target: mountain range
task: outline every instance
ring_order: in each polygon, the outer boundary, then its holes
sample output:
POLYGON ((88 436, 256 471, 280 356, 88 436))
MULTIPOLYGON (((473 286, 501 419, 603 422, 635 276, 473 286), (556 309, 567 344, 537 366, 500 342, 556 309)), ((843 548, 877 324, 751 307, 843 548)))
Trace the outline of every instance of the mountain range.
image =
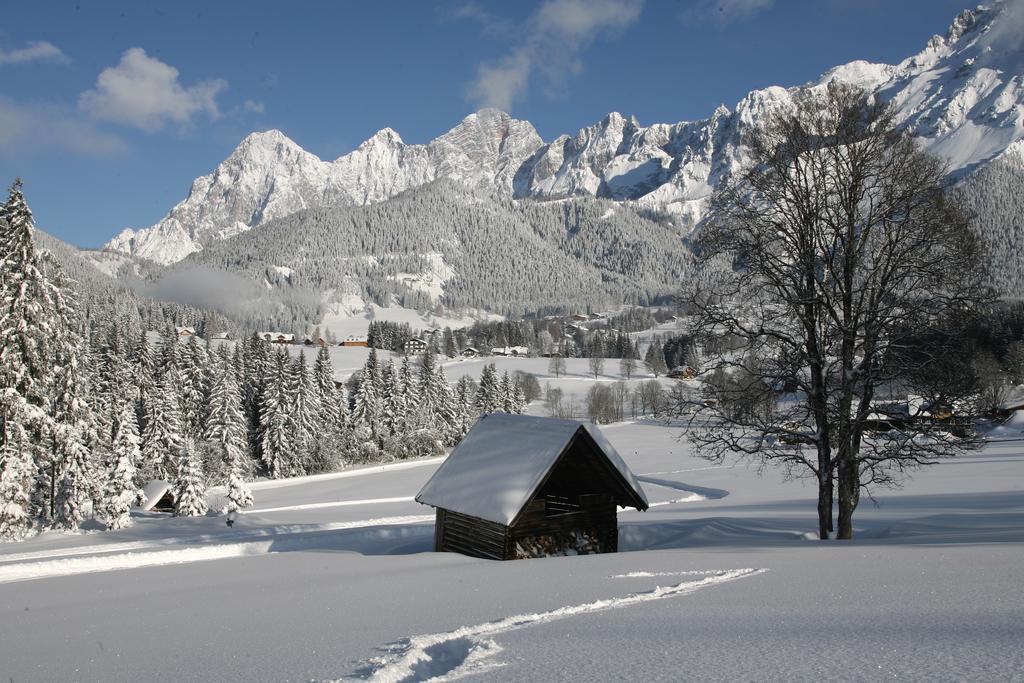
MULTIPOLYGON (((406 144, 395 130, 384 128, 351 152, 333 161, 323 161, 276 130, 252 133, 212 173, 195 179, 187 196, 156 225, 140 230, 124 229, 104 249, 162 264, 174 263, 217 242, 303 210, 324 207, 366 206, 444 178, 470 188, 485 188, 507 198, 542 200, 585 196, 628 202, 672 215, 684 235, 700 222, 715 186, 743 163, 742 136, 765 119, 765 113, 789 105, 798 88, 771 87, 751 92, 731 109, 720 105, 708 118, 696 121, 643 126, 634 118, 612 113, 573 136, 564 135, 545 143, 531 124, 490 108, 470 114, 451 130, 427 144, 406 144)), ((1024 57, 1019 20, 1008 3, 962 11, 944 36, 934 36, 922 51, 895 65, 856 61, 829 70, 819 79, 800 88, 820 91, 833 81, 852 83, 893 104, 900 120, 930 150, 948 160, 953 179, 961 179, 1024 142, 1024 57)))

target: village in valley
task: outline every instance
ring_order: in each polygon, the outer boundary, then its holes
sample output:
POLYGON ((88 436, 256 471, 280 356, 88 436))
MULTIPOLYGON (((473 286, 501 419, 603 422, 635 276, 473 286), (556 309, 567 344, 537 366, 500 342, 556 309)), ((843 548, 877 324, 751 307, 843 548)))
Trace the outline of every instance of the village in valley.
MULTIPOLYGON (((1024 142, 1024 0, 1002 0, 952 13, 916 0, 904 7, 816 8, 815 25, 891 20, 874 40, 913 55, 896 62, 889 51, 766 86, 731 75, 743 99, 704 118, 648 126, 614 111, 571 138, 509 115, 514 106, 587 108, 568 94, 578 78, 641 98, 604 57, 596 77, 582 66, 620 43, 662 54, 685 24, 693 47, 710 36, 738 48, 764 39, 755 22, 804 40, 783 2, 683 2, 671 27, 657 0, 539 0, 515 11, 490 5, 310 8, 300 31, 293 12, 255 3, 243 19, 226 3, 185 19, 183 12, 59 7, 52 23, 21 7, 0 39, 0 69, 15 86, 0 96, 0 169, 12 182, 0 210, 0 676, 13 681, 176 681, 1019 680, 1024 664, 1024 142), (444 74, 471 54, 467 24, 508 54, 480 59, 454 99, 481 107, 429 143, 408 143, 390 126, 354 143, 378 103, 408 123, 407 101, 385 98, 380 73, 417 93, 418 61, 450 54, 444 74), (369 105, 330 100, 350 130, 318 129, 294 112, 329 54, 368 70, 355 46, 385 40, 384 23, 440 42, 399 69, 382 58, 377 78, 331 72, 369 105), (79 156, 116 174, 119 209, 135 221, 165 198, 144 187, 210 167, 213 149, 222 161, 151 227, 109 230, 109 206, 92 195, 69 220, 67 172, 89 188, 79 156), (65 103, 42 104, 32 70, 64 70, 65 103), (102 54, 67 31, 88 24, 123 51, 102 54), (152 31, 165 21, 171 34, 195 35, 196 61, 152 31), (944 26, 922 48, 903 34, 926 21, 944 26), (280 131, 286 126, 335 155, 314 156, 280 131), (216 29, 229 16, 245 25, 246 46, 216 29), (223 78, 196 80, 221 58, 241 101, 223 78), (105 66, 82 86, 69 86, 95 55, 105 66), (123 46, 118 21, 155 47, 123 46), (330 41, 326 26, 345 25, 345 40, 330 41), (233 64, 220 40, 254 64, 233 64), (135 166, 143 151, 166 164, 135 166)), ((434 93, 411 101, 434 127, 434 93)))

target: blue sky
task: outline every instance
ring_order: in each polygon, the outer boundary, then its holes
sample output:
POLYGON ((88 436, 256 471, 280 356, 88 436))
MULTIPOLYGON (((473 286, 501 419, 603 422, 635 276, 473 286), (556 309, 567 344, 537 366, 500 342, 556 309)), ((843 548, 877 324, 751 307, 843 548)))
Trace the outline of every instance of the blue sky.
POLYGON ((396 129, 409 144, 429 141, 481 106, 496 105, 532 122, 546 141, 595 122, 611 110, 634 115, 644 124, 704 118, 721 102, 730 107, 752 88, 805 83, 830 67, 856 59, 893 63, 920 50, 931 35, 943 32, 969 0, 551 0, 536 2, 262 2, 22 2, 6 7, 0 31, 0 184, 21 176, 39 226, 79 246, 98 246, 124 227, 147 227, 186 196, 191 179, 211 171, 249 131, 277 128, 322 159, 337 158, 386 125, 396 129))

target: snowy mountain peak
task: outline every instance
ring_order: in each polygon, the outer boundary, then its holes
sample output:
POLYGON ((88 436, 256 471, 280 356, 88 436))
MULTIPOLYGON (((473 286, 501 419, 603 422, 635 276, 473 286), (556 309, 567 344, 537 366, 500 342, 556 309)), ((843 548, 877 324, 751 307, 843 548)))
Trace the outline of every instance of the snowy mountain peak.
POLYGON ((359 146, 359 149, 378 146, 393 147, 401 146, 405 144, 401 137, 396 131, 389 127, 386 127, 378 131, 359 146))
MULTIPOLYGON (((266 221, 313 206, 360 205, 387 200, 399 193, 445 177, 472 187, 486 187, 516 198, 556 198, 585 195, 637 202, 678 215, 683 230, 699 223, 715 186, 742 165, 742 139, 772 112, 791 106, 796 88, 769 87, 749 93, 731 110, 721 104, 708 119, 644 127, 635 119, 613 111, 594 124, 545 144, 531 124, 494 108, 471 113, 450 130, 427 144, 405 144, 396 131, 385 127, 354 150, 331 162, 322 161, 276 130, 249 135, 215 171, 194 181, 188 197, 151 229, 121 232, 106 248, 168 264, 218 239, 229 237, 266 221)), ((803 87, 813 93, 834 81, 853 84, 894 105, 900 122, 921 140, 926 149, 946 158, 954 175, 962 175, 1002 154, 1024 134, 1024 0, 1002 0, 958 14, 945 35, 933 38, 920 52, 895 65, 856 61, 837 66, 803 87)))
POLYGON ((281 159, 294 157, 301 154, 309 154, 296 143, 279 130, 273 129, 267 131, 251 133, 243 139, 229 157, 237 159, 248 159, 256 161, 263 161, 268 159, 277 158, 281 159))

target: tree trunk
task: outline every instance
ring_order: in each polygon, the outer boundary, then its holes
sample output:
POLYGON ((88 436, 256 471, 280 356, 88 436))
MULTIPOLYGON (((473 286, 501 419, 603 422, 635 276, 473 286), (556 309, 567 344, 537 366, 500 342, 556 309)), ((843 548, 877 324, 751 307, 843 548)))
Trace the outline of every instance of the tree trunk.
POLYGON ((838 467, 838 526, 836 538, 840 540, 849 540, 853 538, 852 518, 859 499, 859 474, 856 460, 848 453, 844 453, 838 467))
POLYGON ((819 473, 818 480, 818 506, 819 536, 820 540, 827 540, 833 529, 833 478, 830 470, 826 470, 819 473))

